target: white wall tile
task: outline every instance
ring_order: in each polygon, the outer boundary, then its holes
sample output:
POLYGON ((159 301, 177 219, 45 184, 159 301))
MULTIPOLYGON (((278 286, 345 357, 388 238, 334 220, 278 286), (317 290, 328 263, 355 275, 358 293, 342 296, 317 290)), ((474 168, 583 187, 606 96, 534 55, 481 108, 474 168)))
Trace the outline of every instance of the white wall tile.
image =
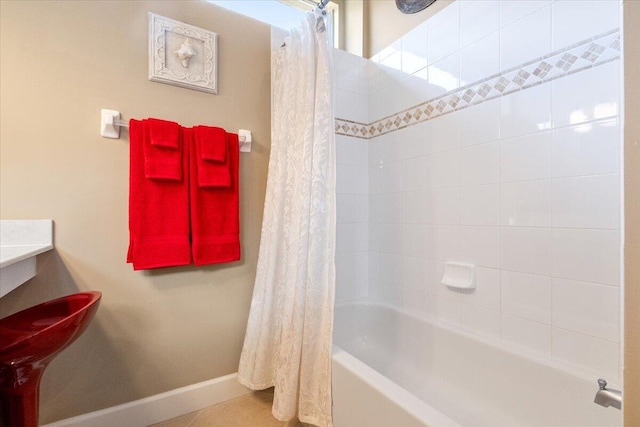
POLYGON ((428 165, 428 158, 425 156, 410 159, 400 162, 400 176, 401 180, 399 189, 402 191, 410 191, 426 189, 428 188, 428 178, 430 165, 428 165))
POLYGON ((473 305, 496 311, 500 311, 501 289, 500 270, 481 267, 476 267, 476 288, 470 291, 462 290, 453 290, 459 294, 459 301, 473 305))
POLYGON ((500 97, 501 107, 501 137, 506 138, 528 134, 546 130, 551 127, 551 84, 547 83, 508 95, 500 97))
POLYGON ((465 85, 477 82, 495 74, 500 71, 500 62, 499 49, 500 45, 499 32, 495 32, 461 49, 460 56, 460 71, 461 85, 465 85))
POLYGON ((427 298, 427 293, 422 291, 417 291, 413 289, 403 287, 401 291, 402 303, 402 307, 410 312, 414 312, 420 314, 426 315, 428 312, 427 298))
POLYGON ((428 238, 428 226, 421 224, 403 224, 402 226, 401 255, 427 258, 428 238))
POLYGON ((460 188, 446 188, 439 190, 432 190, 428 192, 429 217, 428 218, 430 224, 438 225, 445 224, 460 224, 460 208, 461 210, 460 192, 460 188))
POLYGON ((404 287, 427 292, 428 290, 427 282, 428 278, 428 263, 425 258, 421 258, 413 256, 402 256, 402 283, 404 287))
POLYGON ((460 150, 453 150, 445 152, 432 154, 428 158, 428 169, 427 167, 429 189, 431 190, 459 186, 460 184, 460 150))
POLYGON ((401 43, 398 39, 398 50, 391 52, 383 58, 381 57, 379 64, 382 69, 386 71, 389 75, 394 76, 398 76, 398 72, 402 72, 402 58, 401 43))
POLYGON ((440 283, 443 277, 444 269, 444 261, 437 261, 429 260, 427 263, 428 268, 427 285, 427 289, 429 294, 434 294, 444 296, 446 296, 448 292, 448 288, 440 283))
POLYGON ((393 285, 399 288, 402 281, 402 259, 399 255, 371 252, 369 259, 369 278, 380 283, 393 285))
POLYGON ((357 57, 339 49, 332 49, 332 53, 334 56, 334 68, 335 84, 337 88, 346 90, 352 92, 360 93, 359 81, 362 80, 361 71, 359 63, 362 58, 357 57))
POLYGON ((460 247, 461 241, 461 230, 459 226, 443 225, 429 227, 428 256, 429 259, 443 261, 459 259, 461 251, 460 247))
POLYGON ((488 143, 461 149, 461 185, 475 185, 496 183, 500 181, 500 142, 488 143))
MULTIPOLYGON (((374 193, 395 191, 399 191, 400 187, 400 170, 398 162, 386 163, 376 166, 371 166, 369 169, 369 193, 373 194, 374 193)), ((340 178, 338 178, 338 185, 340 185, 340 178)), ((340 167, 338 164, 338 172, 340 171, 340 167)))
POLYGON ((379 301, 393 306, 400 306, 401 302, 401 288, 395 285, 378 281, 374 279, 375 280, 370 280, 369 297, 375 301, 379 301))
POLYGON ((428 192, 423 190, 421 191, 410 191, 401 193, 401 200, 402 222, 405 223, 428 223, 428 192))
POLYGON ((369 207, 368 204, 368 195, 341 194, 339 192, 336 196, 337 204, 337 223, 346 223, 361 222, 365 223, 369 221, 368 212, 369 207))
POLYGON ((619 342, 620 338, 619 326, 620 322, 620 311, 619 306, 620 296, 618 287, 608 286, 590 283, 565 280, 561 279, 553 279, 553 326, 616 342, 619 342))
POLYGON ((501 69, 505 70, 544 55, 551 52, 551 8, 546 6, 501 29, 500 32, 500 43, 501 69))
POLYGON ((553 277, 619 286, 620 276, 620 232, 616 230, 557 229, 553 229, 553 277))
POLYGON ((425 22, 407 33, 402 38, 402 71, 407 74, 411 74, 427 66, 428 34, 428 27, 426 22, 425 22))
POLYGON ((368 277, 368 254, 365 252, 358 252, 356 253, 343 253, 336 257, 336 301, 344 301, 359 298, 366 296, 366 284, 368 277))
POLYGON ((500 12, 499 1, 493 0, 474 0, 472 1, 464 0, 460 2, 460 46, 466 46, 475 42, 500 29, 500 12))
POLYGON ((383 161, 386 163, 391 162, 395 162, 400 160, 400 151, 398 143, 398 139, 401 137, 399 133, 393 132, 394 133, 389 133, 376 138, 375 142, 376 146, 376 151, 375 156, 378 161, 383 161))
MULTIPOLYGON (((378 107, 379 109, 380 117, 386 117, 394 114, 403 109, 402 100, 401 98, 402 92, 399 82, 402 79, 398 79, 398 82, 395 82, 390 85, 383 88, 378 92, 379 98, 374 101, 382 104, 378 107)), ((371 102, 368 108, 371 109, 371 102)), ((369 98, 371 101, 371 96, 369 98)))
POLYGON ((501 141, 501 162, 500 169, 502 182, 540 179, 551 178, 552 144, 552 134, 548 131, 501 141))
POLYGON ((552 82, 552 101, 553 123, 554 127, 573 125, 599 119, 617 116, 620 111, 619 101, 620 97, 619 59, 563 78, 557 79, 552 82))
POLYGON ((397 132, 396 139, 396 143, 398 146, 398 155, 400 160, 405 160, 413 158, 426 156, 428 154, 427 143, 427 122, 422 123, 410 126, 397 132))
POLYGON ((366 194, 367 192, 368 183, 367 168, 358 166, 341 164, 342 163, 337 163, 336 168, 336 177, 337 181, 336 186, 336 190, 338 193, 361 194, 366 194))
POLYGON ((459 20, 459 10, 460 2, 453 2, 437 13, 428 19, 428 24, 430 28, 433 28, 448 20, 459 20))
POLYGON ((457 7, 448 8, 447 16, 443 21, 434 23, 434 21, 429 22, 428 39, 428 63, 431 64, 459 50, 460 46, 460 37, 459 14, 457 7))
POLYGON ((503 226, 534 227, 550 227, 552 223, 552 185, 551 180, 542 180, 538 181, 524 181, 507 183, 503 183, 501 187, 501 223, 503 226))
POLYGON ((515 21, 521 19, 530 14, 538 10, 547 6, 551 3, 549 0, 520 0, 516 1, 500 1, 501 26, 506 26, 511 24, 515 21))
POLYGON ((490 184, 484 185, 465 187, 461 187, 461 225, 476 225, 497 226, 500 222, 500 184, 490 184))
MULTIPOLYGON (((381 224, 369 223, 369 250, 384 253, 399 253, 401 249, 402 235, 402 228, 401 224, 381 224)), ((340 235, 338 235, 338 240, 340 240, 340 235)), ((338 233, 340 233, 340 229, 338 229, 338 233)))
POLYGON ((620 227, 620 195, 621 181, 619 175, 604 175, 599 176, 553 179, 553 226, 568 228, 609 228, 616 229, 620 227))
POLYGON ((335 113, 336 117, 359 122, 368 122, 368 97, 357 93, 344 90, 339 88, 335 90, 335 113))
POLYGON ((498 312, 470 305, 462 304, 461 307, 461 324, 463 328, 475 333, 491 338, 498 339, 500 338, 500 313, 498 312))
MULTIPOLYGON (((335 258, 336 266, 336 290, 341 289, 345 295, 351 294, 355 295, 357 289, 355 285, 357 280, 357 272, 356 253, 345 253, 335 258)), ((353 297, 347 298, 352 300, 353 297)))
POLYGON ((460 111, 461 118, 460 137, 461 146, 468 146, 497 140, 500 135, 500 101, 497 99, 488 101, 460 111))
POLYGON ((553 49, 556 50, 573 44, 614 29, 619 28, 620 2, 615 0, 596 1, 596 0, 579 1, 573 0, 561 0, 552 3, 552 21, 553 49))
POLYGON ((368 250, 369 238, 368 224, 360 223, 337 223, 337 233, 336 252, 355 252, 368 250))
POLYGON ((552 269, 552 258, 551 254, 552 238, 551 230, 546 228, 533 228, 513 227, 511 228, 502 228, 501 233, 501 257, 502 269, 519 272, 546 275, 551 275, 552 269))
POLYGON ((429 99, 437 97, 460 87, 460 52, 456 51, 440 59, 428 67, 428 74, 429 84, 426 92, 429 99))
POLYGON ((561 177, 618 173, 620 169, 621 144, 619 120, 615 118, 596 122, 553 130, 553 177, 561 177))
POLYGON ((502 314, 501 319, 501 334, 503 342, 520 347, 524 347, 539 354, 547 356, 551 354, 551 327, 546 325, 517 317, 502 314))
POLYGON ((431 294, 428 299, 428 307, 429 315, 439 321, 456 326, 460 326, 461 319, 460 304, 458 301, 451 299, 431 294))
POLYGON ((500 267, 500 227, 474 226, 461 226, 461 261, 471 263, 480 266, 498 268, 500 267))
POLYGON ((614 381, 618 379, 619 375, 619 345, 615 343, 560 329, 553 328, 553 358, 590 371, 597 375, 614 381))
POLYGON ((401 222, 401 193, 397 193, 383 193, 373 194, 369 196, 369 215, 371 223, 397 223, 401 222))
POLYGON ((429 99, 430 90, 428 76, 428 69, 426 67, 410 75, 409 75, 400 82, 401 92, 404 108, 409 108, 417 105, 429 99))
POLYGON ((551 277, 520 273, 503 270, 501 278, 501 309, 503 313, 550 325, 552 318, 552 281, 551 277))
MULTIPOLYGON (((365 296, 435 317, 452 325, 551 357, 553 328, 554 358, 589 369, 599 365, 616 371, 618 362, 608 366, 609 350, 583 357, 572 347, 576 342, 581 351, 589 351, 602 338, 614 342, 612 322, 618 319, 619 245, 619 185, 612 184, 620 176, 619 65, 617 61, 448 114, 368 141, 342 137, 338 139, 338 280, 337 299, 351 299, 365 296), (445 260, 471 262, 477 266, 478 288, 473 291, 452 290, 440 284, 445 260), (597 302, 614 308, 588 318, 597 302)), ((570 1, 461 1, 450 5, 378 55, 378 66, 343 54, 339 59, 340 78, 336 82, 340 115, 366 123, 396 113, 451 90, 531 60, 586 34, 611 25, 613 7, 597 0, 585 2, 583 11, 570 1), (569 17, 584 17, 565 31, 569 17), (602 12, 602 22, 589 23, 591 18, 602 12)))
POLYGON ((462 114, 460 112, 456 112, 439 117, 429 122, 428 131, 428 146, 430 154, 446 151, 458 148, 460 147, 460 131, 463 118, 462 114))
POLYGON ((342 164, 346 164, 360 166, 368 166, 368 141, 357 138, 340 135, 336 135, 336 162, 342 164))

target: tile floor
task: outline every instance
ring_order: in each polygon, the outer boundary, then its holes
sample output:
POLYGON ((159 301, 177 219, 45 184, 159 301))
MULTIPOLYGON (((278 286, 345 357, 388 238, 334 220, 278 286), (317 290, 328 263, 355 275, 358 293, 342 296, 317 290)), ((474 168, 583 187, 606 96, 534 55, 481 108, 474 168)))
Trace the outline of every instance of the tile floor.
POLYGON ((273 397, 273 391, 262 391, 253 393, 207 408, 154 425, 151 427, 303 427, 303 424, 296 420, 285 422, 278 421, 271 415, 271 408, 273 397))

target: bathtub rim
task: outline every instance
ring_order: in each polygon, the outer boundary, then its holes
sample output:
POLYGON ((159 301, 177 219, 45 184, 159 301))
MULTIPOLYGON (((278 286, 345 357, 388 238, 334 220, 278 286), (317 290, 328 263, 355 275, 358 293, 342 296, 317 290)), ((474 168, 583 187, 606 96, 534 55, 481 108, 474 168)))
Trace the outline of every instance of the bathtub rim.
MULTIPOLYGON (((597 390, 597 379, 602 378, 602 374, 598 374, 592 371, 571 366, 563 362, 544 357, 537 354, 532 351, 530 352, 524 347, 521 348, 515 344, 508 345, 484 336, 452 326, 444 322, 439 321, 421 313, 401 307, 381 302, 368 299, 358 299, 340 302, 335 304, 335 309, 353 306, 366 306, 386 308, 406 316, 414 320, 424 322, 433 327, 440 328, 448 332, 459 335, 480 344, 486 345, 490 347, 544 366, 548 368, 555 369, 563 373, 594 384, 594 394, 597 390)), ((607 380, 610 387, 615 388, 623 387, 622 376, 622 372, 618 372, 618 379, 607 380)), ((348 353, 348 351, 339 346, 334 343, 334 346, 348 353)), ((619 347, 621 343, 617 343, 619 347)))
POLYGON ((432 406, 427 402, 416 396, 389 378, 380 373, 365 363, 337 345, 333 345, 332 350, 332 361, 341 365, 368 385, 391 400, 395 404, 412 416, 423 422, 439 427, 464 427, 445 414, 432 406))

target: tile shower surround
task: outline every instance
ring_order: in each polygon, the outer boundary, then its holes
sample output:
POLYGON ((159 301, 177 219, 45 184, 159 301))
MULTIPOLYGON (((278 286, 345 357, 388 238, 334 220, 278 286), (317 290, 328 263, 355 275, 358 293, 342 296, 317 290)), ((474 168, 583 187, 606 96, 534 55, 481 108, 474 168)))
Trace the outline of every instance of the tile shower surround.
POLYGON ((375 63, 340 52, 336 53, 336 125, 338 157, 338 212, 337 301, 365 298, 397 305, 514 348, 556 361, 593 376, 605 376, 615 382, 619 376, 620 222, 620 35, 611 2, 457 2, 377 55, 375 63), (450 290, 439 283, 445 260, 472 262, 477 265, 477 290, 470 292, 450 290), (549 49, 528 48, 524 54, 538 53, 532 60, 503 39, 512 39, 519 28, 538 23, 548 19, 548 35, 537 35, 549 49), (459 60, 452 86, 448 90, 428 88, 425 79, 436 64, 445 69, 459 60), (457 44, 430 52, 420 40, 428 35, 441 36, 447 31, 459 31, 457 44), (505 52, 512 55, 494 66, 475 66, 464 59, 475 48, 482 49, 479 61, 505 52), (489 29, 471 25, 468 16, 473 7, 486 9, 481 15, 494 26, 489 29), (567 20, 577 14, 580 18, 577 31, 565 30, 567 20), (425 60, 416 62, 415 51, 425 60), (412 53, 405 61, 404 48, 412 53), (475 77, 466 85, 465 76, 475 77), (479 72, 491 70, 486 78, 479 72))
POLYGON ((369 139, 408 127, 456 111, 484 102, 582 71, 620 59, 621 46, 619 30, 613 30, 601 35, 588 39, 521 65, 449 92, 443 95, 368 124, 339 118, 335 119, 335 134, 369 139))

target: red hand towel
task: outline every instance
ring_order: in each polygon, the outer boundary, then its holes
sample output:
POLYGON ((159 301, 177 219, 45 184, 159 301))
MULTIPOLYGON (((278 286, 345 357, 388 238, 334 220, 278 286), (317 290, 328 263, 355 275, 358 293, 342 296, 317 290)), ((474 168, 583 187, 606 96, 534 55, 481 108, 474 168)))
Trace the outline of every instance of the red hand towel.
MULTIPOLYGON (((239 218, 239 147, 237 134, 226 134, 227 156, 230 178, 230 186, 221 188, 201 187, 198 183, 198 170, 199 166, 196 151, 193 147, 190 151, 191 160, 190 179, 192 246, 192 253, 195 266, 235 261, 240 259, 239 218)), ((194 135, 189 135, 189 129, 185 129, 184 137, 186 141, 190 141, 192 145, 196 145, 194 135)))
POLYGON ((151 144, 158 147, 162 147, 174 149, 179 149, 179 145, 180 127, 178 123, 153 118, 149 118, 148 122, 150 126, 150 140, 151 144))
MULTIPOLYGON (((131 119, 129 128, 130 138, 130 182, 129 215, 130 242, 127 262, 132 263, 135 270, 184 265, 191 264, 191 252, 189 234, 189 177, 187 173, 181 181, 160 181, 147 179, 145 175, 145 149, 149 136, 148 123, 131 119)), ((188 171, 189 153, 189 144, 181 144, 181 168, 188 171)))
POLYGON ((199 126, 195 127, 196 133, 196 138, 200 139, 201 159, 209 161, 224 162, 226 159, 226 152, 227 148, 226 139, 226 131, 223 129, 218 127, 199 126))
POLYGON ((178 181, 182 180, 182 154, 180 136, 180 127, 178 123, 155 119, 146 119, 145 121, 144 164, 145 177, 149 179, 178 181))
POLYGON ((195 148, 198 173, 197 178, 198 185, 202 187, 229 187, 231 184, 229 158, 226 154, 227 149, 226 132, 221 128, 202 126, 194 127, 195 148))

